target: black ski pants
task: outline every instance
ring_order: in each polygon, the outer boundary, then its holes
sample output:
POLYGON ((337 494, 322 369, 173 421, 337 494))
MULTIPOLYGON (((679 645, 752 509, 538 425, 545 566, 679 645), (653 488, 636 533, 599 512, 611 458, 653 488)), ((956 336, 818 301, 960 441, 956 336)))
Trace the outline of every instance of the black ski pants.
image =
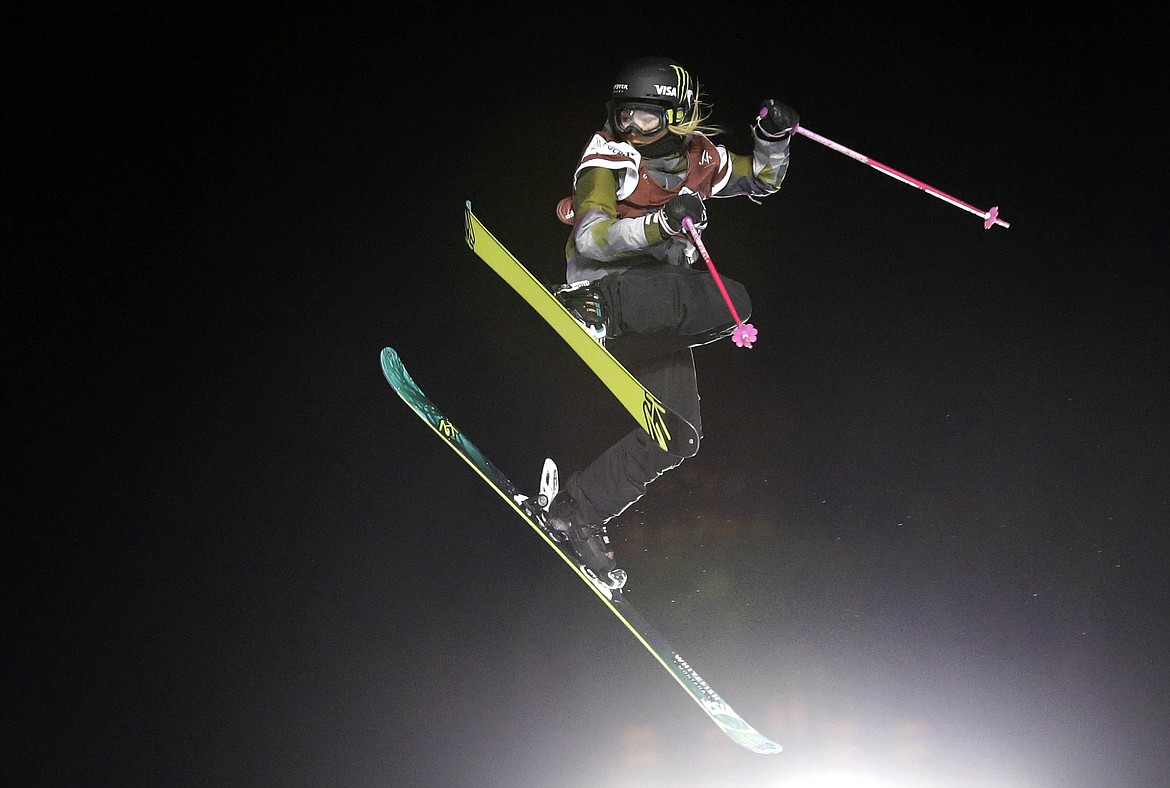
MULTIPOLYGON (((625 367, 670 409, 693 425, 701 441, 700 402, 692 348, 728 336, 736 324, 711 274, 688 267, 656 264, 639 266, 595 280, 610 309, 610 337, 605 344, 625 367)), ((598 524, 607 522, 643 496, 650 483, 698 451, 698 440, 689 455, 681 456, 665 451, 641 428, 635 429, 604 452, 587 467, 570 475, 565 486, 578 504, 583 522, 598 524)), ((745 288, 739 283, 723 277, 724 284, 741 319, 747 321, 752 306, 745 288)))

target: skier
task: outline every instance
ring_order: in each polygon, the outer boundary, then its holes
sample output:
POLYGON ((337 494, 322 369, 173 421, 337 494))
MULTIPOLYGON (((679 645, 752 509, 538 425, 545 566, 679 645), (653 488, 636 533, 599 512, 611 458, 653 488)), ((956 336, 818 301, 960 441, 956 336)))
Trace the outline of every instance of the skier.
MULTIPOLYGON (((563 220, 574 224, 566 248, 568 284, 557 289, 557 298, 643 385, 702 434, 696 374, 691 348, 728 336, 736 325, 711 273, 693 267, 698 251, 688 237, 682 220, 689 218, 700 232, 709 223, 704 199, 735 196, 762 197, 778 190, 788 167, 790 137, 799 117, 791 108, 767 99, 753 125, 753 154, 734 154, 709 139, 719 128, 705 125, 711 111, 688 71, 671 58, 651 57, 630 62, 617 73, 604 127, 588 141, 575 172, 572 204, 559 212, 563 220)), ((698 451, 698 439, 683 456, 666 451, 641 427, 619 440, 586 467, 570 475, 548 509, 548 526, 565 536, 586 567, 604 581, 621 583, 605 525, 643 495, 648 484, 698 451)), ((746 289, 737 281, 722 279, 741 319, 746 321, 752 307, 746 289)))

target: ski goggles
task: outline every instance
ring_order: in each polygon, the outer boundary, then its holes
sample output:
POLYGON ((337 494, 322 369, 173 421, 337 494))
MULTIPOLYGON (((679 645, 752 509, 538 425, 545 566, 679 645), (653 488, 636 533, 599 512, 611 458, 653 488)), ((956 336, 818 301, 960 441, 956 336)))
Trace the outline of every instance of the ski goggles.
POLYGON ((614 121, 616 125, 616 131, 623 134, 633 132, 645 135, 651 135, 657 133, 666 126, 666 116, 664 107, 649 104, 624 104, 616 107, 614 111, 614 121))

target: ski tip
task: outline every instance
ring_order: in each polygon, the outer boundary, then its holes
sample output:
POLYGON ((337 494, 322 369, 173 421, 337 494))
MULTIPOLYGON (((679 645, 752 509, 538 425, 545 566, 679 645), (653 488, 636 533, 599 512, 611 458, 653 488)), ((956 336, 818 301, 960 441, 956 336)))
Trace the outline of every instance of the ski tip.
POLYGON ((718 714, 712 716, 721 729, 736 743, 754 753, 765 755, 777 754, 783 752, 783 747, 757 731, 736 715, 727 716, 718 714))
POLYGON ((380 354, 380 366, 383 373, 387 380, 393 382, 396 371, 403 368, 402 363, 395 350, 390 347, 384 347, 380 354))

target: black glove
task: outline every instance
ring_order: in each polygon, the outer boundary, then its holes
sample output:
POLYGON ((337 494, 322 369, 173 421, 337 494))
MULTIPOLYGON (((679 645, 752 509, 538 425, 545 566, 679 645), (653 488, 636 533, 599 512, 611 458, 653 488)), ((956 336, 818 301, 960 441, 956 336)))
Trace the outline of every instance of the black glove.
POLYGON ((662 209, 658 212, 657 219, 663 231, 670 236, 682 236, 686 234, 682 219, 689 217, 698 231, 702 232, 707 224, 707 215, 704 203, 698 194, 691 192, 678 195, 670 199, 662 209))
POLYGON ((760 112, 755 124, 756 131, 762 139, 770 141, 777 141, 788 137, 799 123, 799 117, 795 110, 772 99, 763 102, 760 112))

